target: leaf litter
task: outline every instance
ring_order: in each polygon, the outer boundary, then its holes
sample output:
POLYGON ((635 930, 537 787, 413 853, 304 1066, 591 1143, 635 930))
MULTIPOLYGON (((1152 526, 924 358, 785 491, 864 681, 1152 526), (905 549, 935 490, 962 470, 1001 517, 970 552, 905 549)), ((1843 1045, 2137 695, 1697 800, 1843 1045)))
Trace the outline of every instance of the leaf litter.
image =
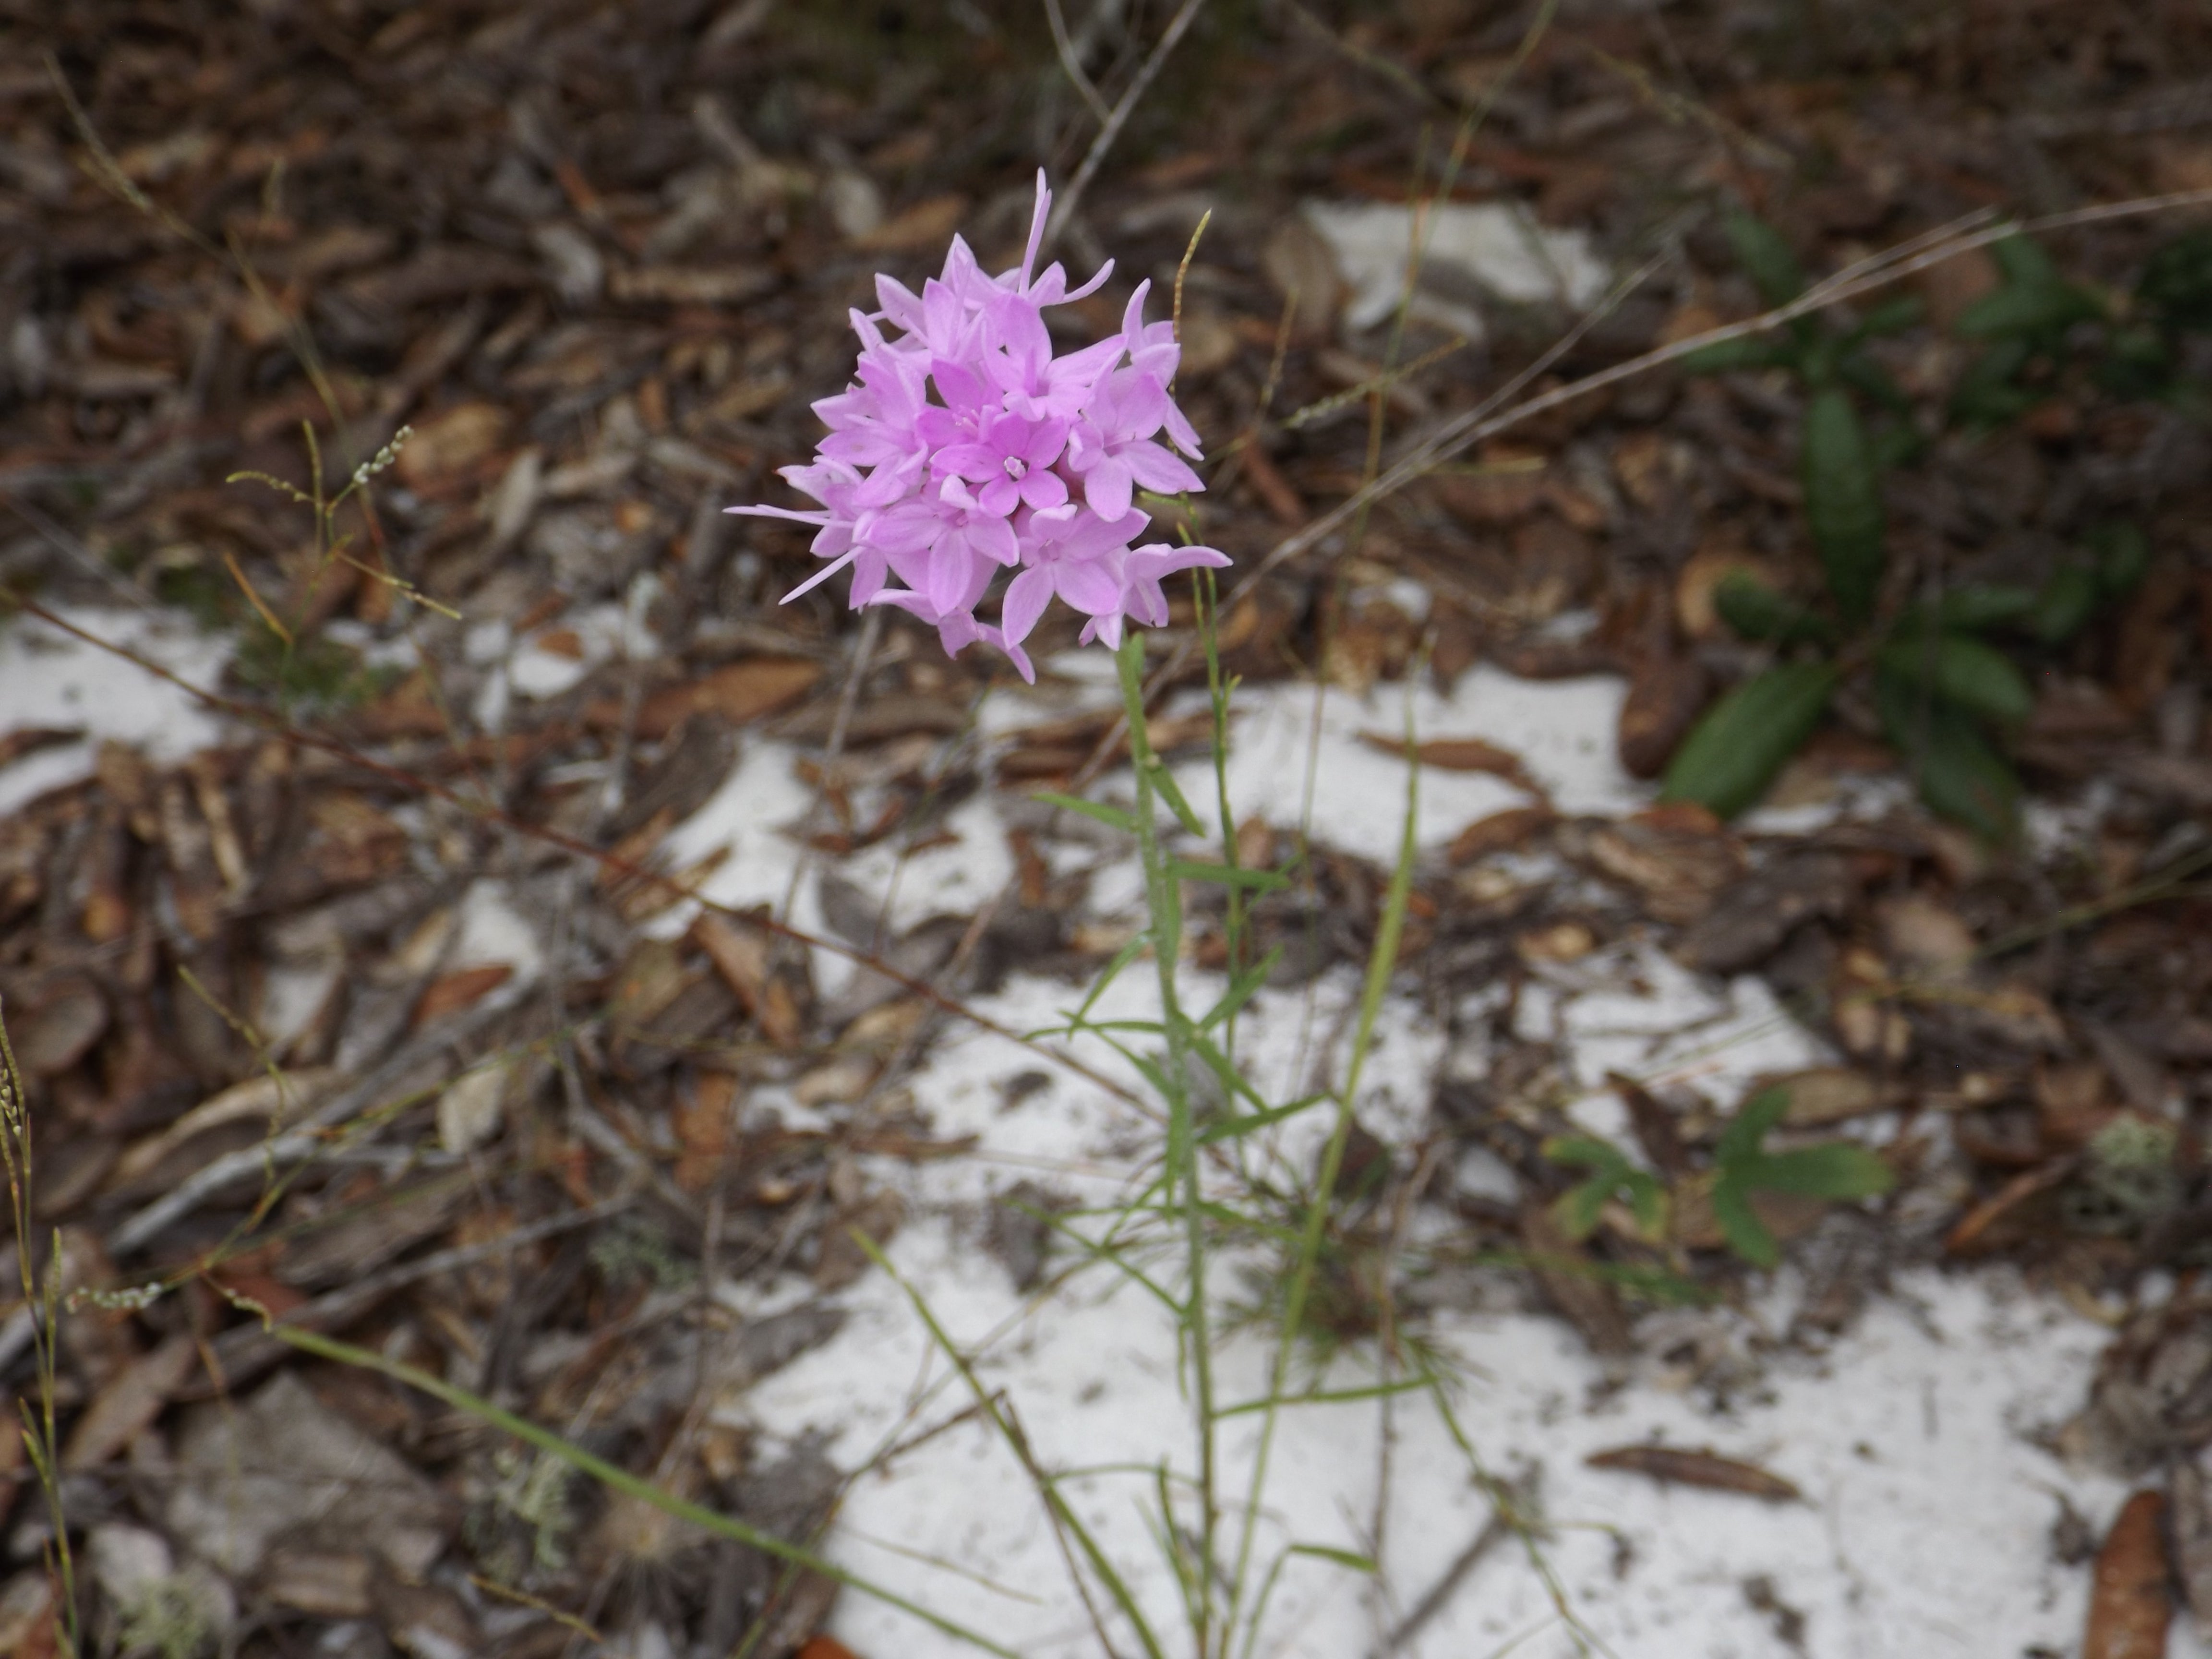
MULTIPOLYGON (((169 670, 168 682, 20 611, 0 629, 0 991, 40 1127, 39 1224, 59 1224, 69 1493, 118 1639, 437 1652, 937 1650, 827 1579, 781 1579, 763 1558, 646 1517, 427 1397, 304 1360, 260 1335, 256 1309, 461 1382, 673 1489, 911 1589, 1027 1651, 1083 1651, 1018 1475, 939 1391, 908 1310, 849 1231, 883 1244, 1018 1402, 1048 1463, 1150 1462, 1177 1407, 1165 1331, 1037 1220, 1127 1196, 1150 1132, 1118 1062, 1084 1074, 951 1016, 1046 1024, 1132 934, 1136 873, 1117 844, 1028 792, 1115 796, 1111 686, 1056 637, 1020 695, 895 621, 860 644, 835 604, 774 599, 807 567, 800 539, 713 512, 804 454, 840 332, 878 261, 912 274, 956 228, 989 251, 1018 240, 1017 185, 1041 146, 1057 176, 1090 142, 1041 18, 747 4, 609 17, 564 6, 443 14, 277 7, 187 43, 121 2, 53 24, 1 81, 0 211, 15 231, 0 405, 0 579, 58 619, 169 670), (405 421, 415 429, 330 557, 307 508, 227 477, 333 492, 405 421)), ((2048 662, 2011 743, 2032 787, 2016 849, 1995 851, 1911 805, 1873 709, 1839 698, 1829 723, 1732 825, 1651 796, 1689 721, 1762 664, 1716 619, 1729 571, 1813 592, 1795 427, 1812 414, 1754 375, 1664 371, 1563 404, 1386 499, 1240 591, 1223 619, 1238 695, 1227 787, 1310 879, 1252 908, 1284 953, 1246 1051, 1293 1091, 1327 1078, 1376 926, 1401 800, 1410 697, 1424 781, 1403 968, 1361 1109, 1382 1200, 1335 1222, 1347 1261, 1383 1261, 1391 1317, 1452 1360, 1469 1430, 1531 1481, 1548 1551, 1590 1626, 1623 1650, 1784 1640, 1813 1653, 1921 1650, 1946 1634, 2124 1652, 2163 1629, 2169 1575, 2202 1612, 2208 659, 2200 438, 2171 405, 2104 394, 2057 371, 2023 422, 1942 452, 1890 488, 1893 559, 1924 580, 2038 580, 2083 501, 2142 514, 2155 552, 2132 595, 2048 662), (1807 1148, 1839 1133, 1881 1153, 1898 1190, 1875 1212, 1755 1194, 1788 1265, 1770 1282, 1733 1262, 1709 1197, 1728 1123, 1763 1087, 1807 1148), (1599 1135, 1662 1170, 1674 1214, 1655 1237, 1625 1206, 1553 1226, 1548 1137, 1599 1135), (2109 1535, 2091 1573, 2048 1555, 2055 1513, 2109 1535), (1765 1512, 1721 1487, 1786 1477, 1808 1502, 1765 1512), (1688 1489, 1586 1471, 1587 1459, 1693 1473, 1688 1489)), ((1588 315, 1567 376, 1749 313, 1757 300, 1711 200, 1747 199, 1827 270, 1988 203, 2072 205, 2206 178, 2192 25, 1968 29, 1950 58, 1856 14, 1819 42, 1749 17, 1593 18, 1505 72, 1528 19, 1443 3, 1339 19, 1202 15, 1070 224, 1165 290, 1198 216, 1181 390, 1218 455, 1204 538, 1251 564, 1588 315), (1393 338, 1424 98, 1494 98, 1393 338), (1674 261, 1615 306, 1606 270, 1674 261), (1826 77, 1882 62, 1913 97, 1826 77)), ((1431 1610, 1410 1650, 1482 1651, 1552 1615, 1536 1578, 1487 1557, 1455 1568, 1492 1516, 1432 1420, 1391 1419, 1388 1597, 1431 1610)), ((1370 1407, 1294 1415, 1278 1501, 1287 1514, 1374 1498, 1383 1431, 1370 1407)), ((1286 1652, 1368 1645, 1380 1624, 1331 1578, 1287 1574, 1286 1652)), ((1334 1379, 1354 1380, 1383 1328, 1371 1273, 1328 1297, 1334 1379)), ((1153 722, 1194 800, 1211 799, 1202 701, 1171 683, 1153 722)), ((2116 221, 2058 245, 2069 274, 2130 282, 2152 242, 2116 221)), ((52 1619, 30 1506, 18 1506, 0 1624, 52 1619)), ((1157 19, 1104 7, 1085 31, 1117 88, 1157 19)), ((1888 371, 1938 398, 1960 372, 1954 340, 1906 337, 1888 371)), ((1976 258, 1919 279, 1932 313, 1995 288, 1976 258)), ((1150 1547, 1108 1476, 1084 1500, 1133 1560, 1150 1547)), ((1219 895, 1193 890, 1200 963, 1224 962, 1219 895)))

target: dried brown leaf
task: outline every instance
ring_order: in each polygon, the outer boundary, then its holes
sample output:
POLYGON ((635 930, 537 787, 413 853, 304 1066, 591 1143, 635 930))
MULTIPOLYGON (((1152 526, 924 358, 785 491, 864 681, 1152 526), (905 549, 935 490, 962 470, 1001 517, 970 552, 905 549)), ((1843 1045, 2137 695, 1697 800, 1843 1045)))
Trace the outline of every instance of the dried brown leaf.
POLYGON ((2163 1659, 2173 1606, 2168 1588, 2169 1571, 2163 1524, 2166 1499, 2160 1492, 2147 1490, 2134 1493, 2121 1508, 2097 1556, 2081 1659, 2163 1659))
POLYGON ((1585 1461, 1589 1467, 1638 1473, 1662 1483, 1687 1485, 1710 1490, 1735 1492, 1771 1503, 1802 1502, 1802 1493, 1792 1483, 1754 1464, 1720 1455, 1711 1451, 1655 1445, 1634 1445, 1608 1449, 1590 1455, 1585 1461))

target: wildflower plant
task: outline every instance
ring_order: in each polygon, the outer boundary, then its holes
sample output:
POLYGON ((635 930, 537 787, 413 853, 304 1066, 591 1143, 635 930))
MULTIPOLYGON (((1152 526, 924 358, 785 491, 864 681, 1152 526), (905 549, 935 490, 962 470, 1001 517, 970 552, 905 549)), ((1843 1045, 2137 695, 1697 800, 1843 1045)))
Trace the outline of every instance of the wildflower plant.
POLYGON ((781 470, 786 481, 821 505, 811 511, 752 504, 726 510, 817 526, 811 550, 830 562, 785 597, 787 602, 848 568, 852 606, 896 605, 936 626, 949 655, 980 641, 1005 653, 1026 680, 1036 678, 1024 643, 1054 597, 1085 617, 1081 641, 1119 647, 1125 619, 1158 627, 1169 620, 1161 580, 1181 570, 1231 562, 1211 547, 1139 542, 1152 528, 1136 490, 1173 495, 1205 488, 1189 463, 1200 456, 1199 438, 1169 393, 1180 356, 1172 324, 1142 320, 1149 282, 1136 286, 1116 335, 1056 356, 1042 313, 1096 292, 1112 273, 1110 260, 1076 290, 1060 263, 1036 270, 1052 199, 1041 170, 1028 243, 1019 268, 989 276, 957 235, 940 273, 917 295, 887 275, 876 277, 878 310, 850 314, 861 345, 854 381, 813 406, 830 429, 811 462, 781 470), (996 624, 978 621, 975 610, 1007 571, 996 624))

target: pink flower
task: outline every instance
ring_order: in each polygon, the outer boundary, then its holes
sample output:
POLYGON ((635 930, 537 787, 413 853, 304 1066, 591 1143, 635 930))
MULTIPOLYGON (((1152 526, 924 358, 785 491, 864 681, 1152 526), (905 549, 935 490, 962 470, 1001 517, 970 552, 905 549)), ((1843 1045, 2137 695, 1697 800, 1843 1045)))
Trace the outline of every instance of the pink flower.
POLYGON ((987 414, 980 422, 976 441, 946 446, 930 462, 933 471, 953 474, 977 486, 975 495, 986 512, 1008 515, 1020 504, 1036 509, 1054 508, 1068 500, 1066 483, 1051 469, 1066 447, 1068 422, 1064 419, 1034 420, 1016 413, 987 414))
POLYGON ((760 506, 727 509, 815 525, 814 552, 829 561, 786 600, 850 568, 852 605, 891 604, 937 627, 948 654, 980 641, 1005 653, 1026 679, 1035 673, 1022 644, 1055 597, 1085 618, 1080 638, 1118 645, 1124 618, 1158 627, 1169 620, 1162 579, 1180 570, 1230 563, 1212 548, 1131 547, 1150 522, 1133 504, 1138 488, 1164 495, 1200 490, 1198 436, 1168 392, 1180 358, 1171 324, 1143 322, 1147 283, 1130 297, 1119 332, 1088 347, 1055 356, 1042 310, 1092 293, 1110 274, 1110 264, 1074 291, 1059 264, 1036 270, 1051 199, 1041 172, 1027 248, 1019 268, 991 277, 956 236, 941 271, 916 294, 886 276, 877 277, 878 312, 851 314, 860 347, 854 383, 814 406, 829 430, 812 464, 783 469, 785 480, 821 505, 813 512, 760 506), (975 620, 1000 570, 1011 568, 998 627, 975 620))

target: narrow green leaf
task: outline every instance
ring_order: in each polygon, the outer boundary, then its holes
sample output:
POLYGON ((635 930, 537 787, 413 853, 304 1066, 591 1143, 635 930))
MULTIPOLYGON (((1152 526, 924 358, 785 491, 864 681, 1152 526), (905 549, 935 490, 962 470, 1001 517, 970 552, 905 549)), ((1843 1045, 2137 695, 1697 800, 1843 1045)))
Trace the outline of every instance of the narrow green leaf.
POLYGON ((1277 945, 1261 960, 1249 966, 1233 980, 1222 996, 1199 1023, 1199 1030, 1210 1031, 1239 1012, 1265 986, 1283 956, 1284 947, 1277 945))
POLYGON ((1832 386, 1815 395, 1807 408, 1801 458, 1807 520, 1831 589, 1847 620, 1863 624, 1872 614, 1883 566, 1885 524, 1878 478, 1862 422, 1848 393, 1832 386))
POLYGON ((2034 691, 2003 653, 1968 635, 1951 634, 1930 639, 1925 635, 1895 640, 1881 650, 1876 660, 1881 672, 1907 685, 1928 684, 1937 696, 1955 707, 2003 726, 2024 722, 2034 707, 2034 691))
POLYGON ((1760 798, 1788 759, 1819 724, 1837 681, 1837 670, 1824 664, 1787 664, 1769 670, 1735 689, 1708 711, 1677 751, 1663 777, 1661 799, 1696 801, 1723 817, 1735 817, 1760 798))
POLYGON ((1248 1414, 1273 1407, 1360 1402, 1427 1389, 1431 1385, 1425 1376, 1413 1376, 1358 1388, 1314 1391, 1249 1400, 1218 1408, 1217 1415, 1223 1418, 1248 1414))
POLYGON ((1540 1146, 1540 1154, 1552 1162, 1571 1165, 1589 1167, 1602 1171, 1625 1171, 1631 1168, 1624 1154, 1611 1143, 1595 1136, 1553 1136, 1547 1138, 1540 1146))
POLYGON ((1370 1558, 1346 1550, 1310 1544, 1294 1544, 1290 1547, 1290 1553, 1325 1560, 1361 1573, 1371 1575, 1378 1570, 1376 1563, 1370 1558))
POLYGON ((1134 834, 1136 828, 1134 818, 1126 810, 1054 792, 1039 792, 1032 794, 1031 799, 1040 803, 1070 811, 1127 833, 1134 834))
POLYGON ((1326 1095, 1315 1095, 1285 1105, 1218 1121, 1204 1127, 1196 1137, 1200 1143, 1206 1144, 1241 1138, 1295 1117, 1328 1100, 1326 1095))
POLYGON ((1149 930, 1137 933, 1121 947, 1091 986, 1071 1024, 1086 1023, 1090 1012, 1121 973, 1148 947, 1151 942, 1149 930))
POLYGON ((1288 878, 1276 872, 1237 867, 1212 862, 1179 860, 1170 861, 1170 872, 1180 880, 1212 883, 1241 890, 1262 892, 1279 891, 1291 884, 1288 878))
POLYGON ((1710 1197, 1713 1217, 1726 1243, 1739 1257, 1756 1267, 1772 1268, 1779 1264, 1779 1249, 1772 1235, 1752 1208, 1746 1191, 1737 1183, 1724 1178, 1716 1182, 1710 1197))
POLYGON ((1717 1138, 1715 1149, 1716 1161, 1723 1170, 1757 1155, 1765 1137, 1787 1114, 1791 1096, 1785 1086, 1772 1085, 1758 1092, 1747 1101, 1717 1138))
POLYGON ((1192 835, 1204 837, 1209 833, 1185 798, 1173 777, 1164 763, 1155 762, 1152 769, 1153 786, 1172 811, 1183 828, 1192 835))
POLYGON ((1807 284, 1803 270, 1789 245, 1777 229, 1754 216, 1740 210, 1729 213, 1724 222, 1724 231, 1739 261, 1769 307, 1783 306, 1800 296, 1807 284))
POLYGON ((1743 1176, 1747 1185, 1760 1189, 1823 1199, 1850 1200, 1875 1196, 1888 1192, 1894 1186, 1894 1174, 1882 1159, 1863 1146, 1839 1140, 1778 1153, 1763 1154, 1753 1162, 1743 1176))

